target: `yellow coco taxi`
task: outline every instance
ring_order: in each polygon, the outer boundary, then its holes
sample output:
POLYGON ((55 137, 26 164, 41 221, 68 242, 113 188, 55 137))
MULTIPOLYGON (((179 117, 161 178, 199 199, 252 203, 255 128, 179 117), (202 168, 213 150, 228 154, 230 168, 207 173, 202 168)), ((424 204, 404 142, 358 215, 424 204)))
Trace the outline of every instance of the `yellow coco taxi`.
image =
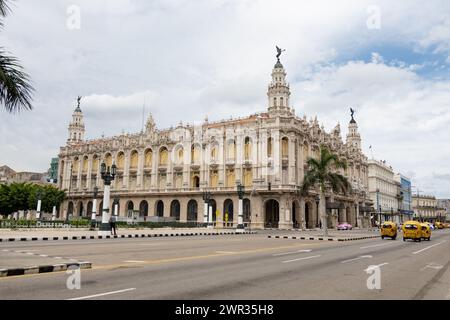
POLYGON ((430 224, 425 223, 421 223, 421 237, 423 240, 427 240, 430 241, 431 235, 431 229, 429 225, 430 224))
POLYGON ((444 225, 440 222, 435 222, 435 225, 437 229, 443 229, 444 227, 444 225))
POLYGON ((398 228, 396 223, 394 222, 387 221, 382 224, 380 232, 381 234, 381 238, 384 239, 385 237, 389 237, 394 240, 395 240, 397 236, 397 232, 398 228))
POLYGON ((407 221, 403 224, 402 228, 403 234, 403 241, 406 241, 406 239, 411 239, 415 241, 419 241, 420 243, 422 236, 422 230, 421 225, 419 222, 415 221, 407 221))

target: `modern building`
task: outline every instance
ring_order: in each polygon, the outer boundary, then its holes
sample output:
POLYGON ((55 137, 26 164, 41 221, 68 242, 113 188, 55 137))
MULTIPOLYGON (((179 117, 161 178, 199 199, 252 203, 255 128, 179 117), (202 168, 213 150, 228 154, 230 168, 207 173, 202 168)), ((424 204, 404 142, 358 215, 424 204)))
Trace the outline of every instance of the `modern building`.
POLYGON ((59 158, 55 157, 57 158, 52 158, 51 161, 50 167, 47 173, 47 181, 51 183, 57 183, 58 169, 59 158))
POLYGON ((376 212, 374 216, 374 221, 393 221, 399 223, 401 222, 401 218, 399 214, 399 191, 402 184, 394 179, 394 172, 392 167, 386 164, 386 161, 380 161, 372 159, 368 161, 368 179, 369 195, 374 204, 376 212))
POLYGON ((398 198, 399 202, 398 207, 401 215, 400 218, 401 221, 407 221, 413 219, 414 212, 412 206, 412 195, 411 188, 412 186, 410 178, 400 173, 394 174, 394 178, 399 184, 399 189, 397 193, 399 196, 398 198))
MULTIPOLYGON (((368 211, 371 204, 368 194, 368 172, 367 157, 361 152, 361 140, 356 122, 352 116, 346 141, 342 140, 339 123, 330 133, 326 132, 316 119, 307 120, 306 116, 298 117, 290 104, 290 88, 287 82, 285 69, 278 58, 272 72, 272 79, 267 88, 267 109, 262 112, 241 118, 211 122, 207 120, 197 126, 181 123, 173 129, 158 129, 151 114, 146 123, 145 132, 84 141, 85 128, 82 111, 79 105, 75 108, 69 128, 67 144, 60 148, 58 170, 58 187, 68 190, 68 199, 63 205, 67 214, 88 215, 92 212, 93 187, 98 186, 102 198, 103 183, 100 173, 100 163, 105 162, 107 166, 117 164, 117 174, 111 185, 111 198, 119 197, 119 215, 123 216, 138 210, 141 216, 173 217, 179 221, 203 222, 204 192, 210 191, 213 220, 217 227, 236 226, 238 217, 238 201, 237 184, 243 185, 245 194, 243 202, 244 222, 254 228, 314 228, 319 226, 316 198, 318 190, 311 190, 308 195, 302 196, 299 191, 305 173, 307 157, 318 157, 320 144, 324 144, 348 163, 348 169, 339 171, 351 180, 353 191, 347 194, 326 193, 327 209, 329 216, 329 226, 333 227, 340 222, 347 222, 357 226, 368 226, 370 220, 368 211)), ((102 204, 100 200, 97 212, 101 212, 102 204)))
POLYGON ((438 206, 438 200, 433 195, 419 194, 415 194, 412 198, 414 214, 414 220, 433 222, 438 221, 442 221, 445 217, 445 210, 441 207, 438 206))

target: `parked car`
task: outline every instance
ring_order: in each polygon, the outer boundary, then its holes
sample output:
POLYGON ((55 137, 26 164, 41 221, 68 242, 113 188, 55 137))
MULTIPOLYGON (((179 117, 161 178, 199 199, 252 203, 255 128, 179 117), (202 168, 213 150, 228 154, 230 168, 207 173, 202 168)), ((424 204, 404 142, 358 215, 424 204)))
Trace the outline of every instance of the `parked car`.
POLYGON ((347 223, 341 223, 343 224, 339 224, 337 227, 337 230, 352 230, 352 225, 347 223))

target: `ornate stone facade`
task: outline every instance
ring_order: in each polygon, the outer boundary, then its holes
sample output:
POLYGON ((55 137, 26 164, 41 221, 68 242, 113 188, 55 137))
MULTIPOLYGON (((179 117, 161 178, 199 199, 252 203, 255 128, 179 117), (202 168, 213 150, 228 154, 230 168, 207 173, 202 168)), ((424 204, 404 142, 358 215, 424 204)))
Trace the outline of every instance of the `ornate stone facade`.
MULTIPOLYGON (((111 186, 111 197, 119 197, 119 214, 123 216, 131 210, 139 210, 141 216, 153 216, 174 217, 178 220, 203 222, 203 194, 205 190, 211 191, 213 202, 213 216, 216 226, 223 226, 228 215, 228 226, 236 226, 238 217, 238 198, 236 184, 241 183, 246 187, 243 207, 245 223, 253 228, 273 227, 278 228, 314 228, 318 226, 317 205, 315 201, 316 192, 312 190, 308 196, 302 197, 298 191, 303 180, 307 157, 318 157, 320 143, 326 145, 348 162, 348 169, 340 172, 348 177, 354 188, 350 194, 327 194, 330 222, 332 228, 339 222, 347 222, 359 226, 368 226, 369 217, 365 211, 370 204, 368 197, 368 171, 367 158, 361 151, 361 141, 354 118, 350 123, 346 143, 342 141, 339 124, 328 134, 316 120, 297 117, 289 104, 290 91, 283 65, 278 60, 272 71, 272 80, 268 87, 268 111, 241 118, 214 122, 206 120, 200 126, 180 125, 171 129, 158 129, 152 117, 147 120, 145 132, 86 141, 79 137, 85 133, 81 110, 77 108, 69 128, 68 144, 60 149, 58 178, 59 187, 69 191, 69 198, 63 206, 68 214, 91 216, 93 187, 98 186, 102 197, 103 183, 99 174, 100 163, 104 160, 109 167, 114 161, 118 168, 118 173, 111 186)), ((99 200, 99 213, 102 204, 99 200)))

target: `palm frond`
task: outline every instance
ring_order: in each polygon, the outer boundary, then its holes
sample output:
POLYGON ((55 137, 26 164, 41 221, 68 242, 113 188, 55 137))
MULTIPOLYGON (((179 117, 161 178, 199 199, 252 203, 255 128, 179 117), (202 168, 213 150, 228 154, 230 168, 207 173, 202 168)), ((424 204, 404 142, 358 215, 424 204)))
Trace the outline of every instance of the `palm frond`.
MULTIPOLYGON (((0 17, 5 17, 9 12, 10 14, 11 10, 8 4, 9 1, 7 0, 0 0, 0 17)), ((0 18, 0 27, 3 27, 3 22, 0 18)))
POLYGON ((335 192, 340 192, 347 193, 350 189, 351 191, 351 186, 346 177, 342 176, 341 174, 335 173, 328 173, 327 176, 327 181, 330 185, 334 193, 335 192))
POLYGON ((32 102, 32 93, 34 90, 30 82, 29 76, 23 70, 16 58, 6 55, 2 48, 0 48, 0 103, 3 104, 8 112, 16 112, 23 109, 28 110, 32 109, 31 100, 32 102))

